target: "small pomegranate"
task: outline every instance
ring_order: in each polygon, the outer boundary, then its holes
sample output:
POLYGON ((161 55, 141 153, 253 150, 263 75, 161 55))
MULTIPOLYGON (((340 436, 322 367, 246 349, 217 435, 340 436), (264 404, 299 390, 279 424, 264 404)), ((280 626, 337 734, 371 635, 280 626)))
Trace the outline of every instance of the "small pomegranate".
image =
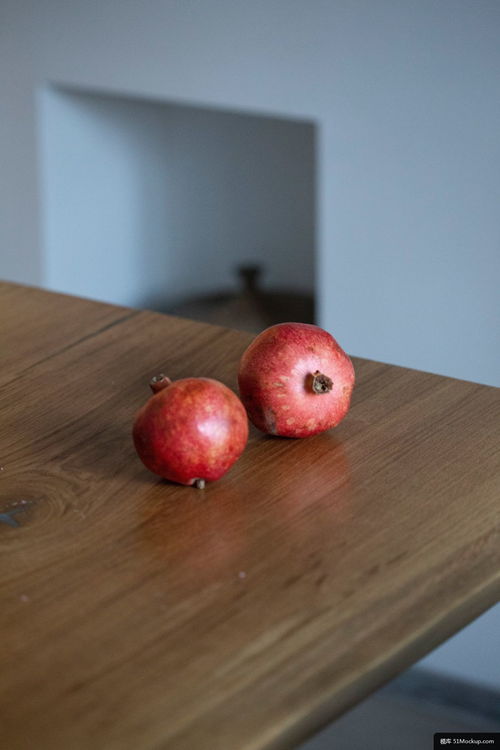
POLYGON ((245 410, 239 399, 228 387, 216 380, 207 378, 185 378, 173 382, 163 374, 152 379, 150 385, 154 394, 137 414, 133 429, 133 439, 137 453, 147 468, 166 479, 185 485, 195 485, 200 488, 205 487, 205 481, 217 480, 228 471, 244 450, 248 436, 248 422, 245 410))
POLYGON ((296 438, 314 435, 337 425, 345 416, 348 411, 354 383, 354 370, 351 360, 329 333, 315 325, 300 323, 283 323, 267 328, 254 339, 242 356, 238 375, 240 394, 250 419, 257 428, 270 434, 296 438))

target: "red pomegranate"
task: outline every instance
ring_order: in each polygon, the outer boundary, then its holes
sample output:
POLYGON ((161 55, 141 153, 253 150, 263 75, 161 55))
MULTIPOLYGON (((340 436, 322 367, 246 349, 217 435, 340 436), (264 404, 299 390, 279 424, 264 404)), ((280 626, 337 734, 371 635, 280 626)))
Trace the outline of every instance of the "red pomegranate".
POLYGON ((186 378, 172 382, 169 378, 161 375, 154 378, 150 384, 154 394, 136 416, 133 431, 133 439, 137 453, 147 468, 166 479, 185 485, 194 485, 203 488, 206 480, 211 481, 218 479, 227 472, 244 450, 248 436, 248 421, 244 407, 236 395, 227 387, 218 381, 207 378, 186 378))
POLYGON ((258 335, 243 354, 240 364, 238 380, 241 397, 250 419, 257 428, 270 434, 296 438, 314 435, 337 425, 345 416, 348 411, 354 383, 354 370, 351 360, 329 333, 315 325, 300 323, 282 323, 268 328, 258 335))

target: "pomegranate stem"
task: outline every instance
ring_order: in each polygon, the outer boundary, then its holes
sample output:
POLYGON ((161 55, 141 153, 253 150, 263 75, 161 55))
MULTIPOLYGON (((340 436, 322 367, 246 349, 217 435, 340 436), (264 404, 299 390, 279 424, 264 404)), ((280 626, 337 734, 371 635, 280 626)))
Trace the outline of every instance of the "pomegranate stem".
POLYGON ((318 370, 313 373, 311 386, 314 393, 319 394, 327 393, 331 391, 333 386, 333 381, 327 376, 323 374, 318 370))
POLYGON ((199 478, 195 480, 194 484, 197 489, 204 489, 205 487, 205 480, 200 478, 199 478))
POLYGON ((161 373, 152 378, 149 384, 152 391, 156 393, 162 390, 173 382, 165 375, 161 373))

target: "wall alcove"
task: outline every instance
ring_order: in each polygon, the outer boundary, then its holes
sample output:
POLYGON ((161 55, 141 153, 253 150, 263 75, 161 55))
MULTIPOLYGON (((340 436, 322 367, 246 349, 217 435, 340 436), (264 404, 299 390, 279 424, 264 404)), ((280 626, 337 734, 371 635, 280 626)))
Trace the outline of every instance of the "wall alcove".
POLYGON ((238 289, 237 267, 250 264, 262 267, 262 289, 282 289, 313 296, 315 271, 315 124, 309 122, 68 88, 46 87, 41 97, 41 182, 45 286, 60 291, 133 306, 167 310, 197 296, 238 289))

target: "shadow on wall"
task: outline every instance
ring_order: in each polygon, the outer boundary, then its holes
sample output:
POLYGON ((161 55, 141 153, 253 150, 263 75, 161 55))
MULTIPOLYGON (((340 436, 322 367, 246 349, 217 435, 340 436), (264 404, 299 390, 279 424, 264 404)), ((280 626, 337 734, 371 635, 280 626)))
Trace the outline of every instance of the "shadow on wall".
POLYGON ((277 289, 311 297, 314 291, 315 235, 315 126, 311 123, 65 89, 45 88, 40 99, 42 217, 44 230, 45 287, 125 305, 167 310, 189 299, 237 292, 240 285, 234 270, 244 264, 264 267, 262 290, 277 289))

